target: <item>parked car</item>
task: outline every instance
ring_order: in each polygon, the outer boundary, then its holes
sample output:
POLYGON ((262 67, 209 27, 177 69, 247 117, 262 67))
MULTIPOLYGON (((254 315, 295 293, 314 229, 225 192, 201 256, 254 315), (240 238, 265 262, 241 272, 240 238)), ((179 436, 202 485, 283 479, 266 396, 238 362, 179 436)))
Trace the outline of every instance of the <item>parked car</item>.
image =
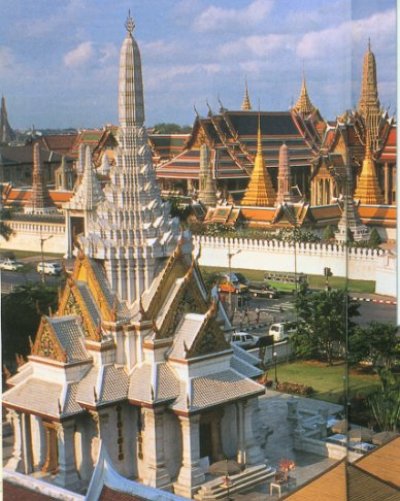
POLYGON ((284 323, 275 323, 270 326, 269 331, 269 335, 273 337, 275 342, 280 341, 281 341, 287 338, 292 334, 296 332, 295 325, 291 322, 288 322, 284 323))
POLYGON ((245 332, 234 332, 232 335, 231 339, 231 343, 237 344, 239 346, 243 348, 252 348, 256 346, 259 338, 256 336, 254 336, 245 332))
POLYGON ((10 259, 6 259, 0 263, 0 268, 4 270, 11 271, 17 271, 25 266, 24 265, 24 264, 15 260, 10 259))
POLYGON ((257 297, 271 299, 277 299, 280 295, 276 288, 272 287, 268 285, 263 282, 253 282, 248 282, 249 292, 253 297, 257 297))
POLYGON ((62 267, 59 263, 55 262, 39 262, 37 266, 37 272, 39 273, 43 273, 49 275, 58 275, 62 272, 62 267))

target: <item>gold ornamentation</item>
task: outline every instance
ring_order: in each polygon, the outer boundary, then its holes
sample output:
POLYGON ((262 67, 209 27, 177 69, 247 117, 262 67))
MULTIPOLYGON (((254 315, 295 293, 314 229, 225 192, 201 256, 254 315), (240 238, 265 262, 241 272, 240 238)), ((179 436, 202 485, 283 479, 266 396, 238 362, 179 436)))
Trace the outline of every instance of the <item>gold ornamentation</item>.
POLYGON ((47 320, 46 317, 42 317, 41 323, 39 329, 35 342, 32 349, 32 355, 48 358, 61 362, 66 363, 67 361, 67 355, 61 344, 58 339, 51 325, 47 320))

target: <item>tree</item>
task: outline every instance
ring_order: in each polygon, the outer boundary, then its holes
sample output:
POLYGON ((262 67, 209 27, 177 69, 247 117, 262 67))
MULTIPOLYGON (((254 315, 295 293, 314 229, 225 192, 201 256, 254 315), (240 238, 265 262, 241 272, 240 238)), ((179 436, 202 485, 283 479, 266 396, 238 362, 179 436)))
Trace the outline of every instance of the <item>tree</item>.
POLYGON ((6 223, 4 221, 5 218, 9 217, 9 212, 3 209, 0 209, 0 236, 4 238, 5 240, 9 240, 10 236, 14 233, 11 227, 6 223))
POLYGON ((390 370, 386 369, 380 369, 379 373, 382 387, 368 397, 368 404, 372 414, 375 419, 378 426, 381 431, 392 431, 397 432, 400 428, 400 382, 390 370))
POLYGON ((167 134, 186 133, 190 133, 191 131, 191 127, 189 126, 181 126, 175 123, 158 123, 154 125, 154 134, 167 134))
POLYGON ((301 285, 295 299, 295 307, 297 315, 297 330, 293 337, 293 346, 296 354, 304 358, 320 357, 326 359, 330 366, 333 362, 334 358, 340 356, 346 337, 346 329, 352 330, 355 324, 350 319, 358 315, 359 303, 350 301, 345 290, 334 290, 314 292, 310 293, 307 285, 301 285), (347 327, 346 324, 346 307, 347 309, 347 327))
POLYGON ((357 364, 364 360, 368 360, 372 365, 374 369, 378 371, 379 367, 390 369, 395 361, 400 355, 400 339, 397 335, 397 327, 389 323, 380 323, 372 321, 368 326, 364 327, 358 326, 354 331, 349 340, 349 361, 353 364, 357 364))
POLYGON ((41 314, 48 313, 49 307, 55 310, 57 306, 57 289, 53 286, 46 286, 40 282, 38 283, 31 283, 19 286, 15 291, 2 297, 1 319, 2 331, 3 360, 8 362, 13 361, 17 353, 24 355, 29 354, 29 336, 33 340, 39 325, 41 314))
POLYGON ((371 231, 368 241, 368 246, 372 248, 378 248, 379 246, 382 242, 382 240, 376 228, 373 228, 371 231))
POLYGON ((329 226, 326 226, 323 233, 322 238, 323 241, 328 242, 335 239, 335 230, 333 226, 331 225, 327 225, 329 226))

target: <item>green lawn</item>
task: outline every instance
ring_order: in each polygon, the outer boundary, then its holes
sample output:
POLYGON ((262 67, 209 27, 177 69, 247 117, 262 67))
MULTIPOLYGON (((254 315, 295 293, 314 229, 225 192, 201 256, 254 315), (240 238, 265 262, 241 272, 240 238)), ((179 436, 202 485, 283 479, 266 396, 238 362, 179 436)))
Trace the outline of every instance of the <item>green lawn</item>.
MULTIPOLYGON (((375 282, 370 280, 348 280, 348 286, 349 292, 368 293, 374 293, 375 289, 375 282)), ((263 281, 266 271, 258 270, 240 269, 236 268, 232 271, 236 271, 242 273, 248 280, 259 281, 263 281)), ((325 277, 321 275, 308 275, 309 285, 311 289, 323 289, 325 286, 325 277)), ((345 285, 345 278, 333 276, 329 278, 329 285, 333 288, 342 289, 345 285)), ((269 281, 269 284, 284 292, 291 292, 294 288, 294 284, 269 281)), ((200 267, 208 273, 216 272, 219 273, 227 273, 227 268, 209 267, 200 267)))
MULTIPOLYGON (((313 387, 316 392, 312 397, 315 398, 332 402, 338 403, 343 395, 344 378, 344 371, 345 367, 343 363, 339 365, 330 366, 316 361, 298 361, 296 362, 279 364, 277 368, 277 373, 279 382, 289 382, 302 384, 313 387)), ((362 373, 352 370, 350 373, 350 393, 353 395, 358 393, 363 394, 369 393, 379 387, 379 378, 375 375, 362 373)))

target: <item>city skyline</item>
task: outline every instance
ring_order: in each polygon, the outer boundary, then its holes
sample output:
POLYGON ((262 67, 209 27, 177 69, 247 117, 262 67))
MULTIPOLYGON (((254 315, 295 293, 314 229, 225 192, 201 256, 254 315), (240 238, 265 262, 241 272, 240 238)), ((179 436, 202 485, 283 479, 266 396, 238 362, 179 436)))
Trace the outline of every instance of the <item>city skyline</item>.
POLYGON ((136 24, 135 34, 141 51, 144 75, 146 126, 162 121, 192 125, 195 116, 193 106, 204 116, 207 112, 206 101, 216 113, 219 108, 218 98, 227 109, 240 109, 246 78, 253 107, 274 111, 287 110, 299 95, 303 70, 311 100, 327 120, 358 104, 360 89, 362 61, 369 39, 377 60, 378 84, 381 105, 394 113, 396 109, 396 5, 394 0, 364 2, 345 0, 330 1, 304 0, 294 4, 288 0, 211 1, 207 0, 184 1, 148 0, 145 4, 124 0, 112 6, 110 1, 76 0, 55 4, 44 0, 35 2, 18 0, 11 5, 3 5, 4 38, 0 45, 1 93, 6 96, 10 122, 13 127, 23 129, 35 124, 37 128, 100 127, 107 123, 117 123, 116 111, 119 46, 124 35, 124 24, 129 7, 136 24))

